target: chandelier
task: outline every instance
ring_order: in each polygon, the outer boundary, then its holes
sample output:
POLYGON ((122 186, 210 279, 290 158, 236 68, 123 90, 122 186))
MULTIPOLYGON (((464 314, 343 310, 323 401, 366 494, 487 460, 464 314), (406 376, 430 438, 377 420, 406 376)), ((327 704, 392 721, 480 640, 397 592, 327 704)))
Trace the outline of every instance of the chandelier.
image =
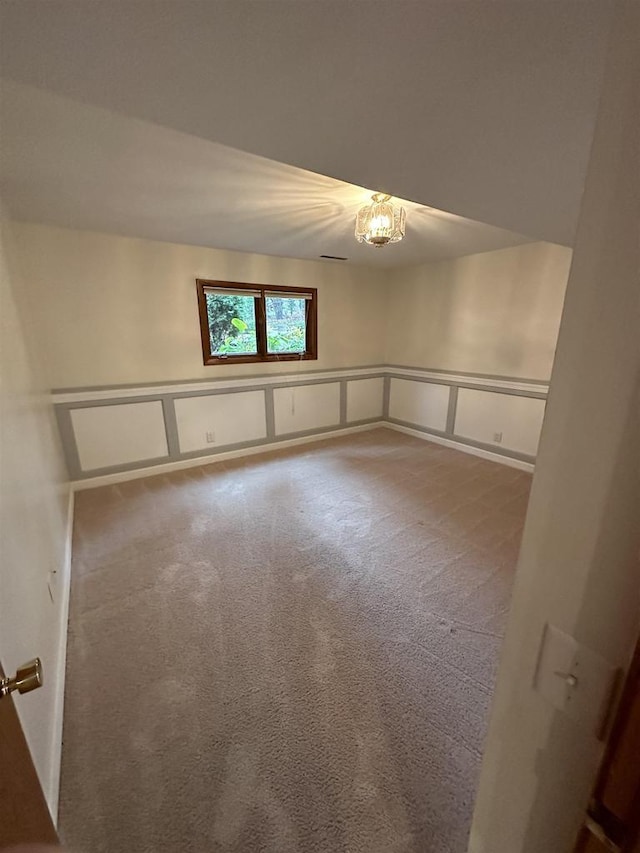
POLYGON ((406 214, 403 207, 395 207, 390 203, 391 195, 376 192, 372 197, 372 203, 363 207, 358 211, 356 219, 355 236, 358 242, 366 242, 376 247, 381 247, 387 244, 400 241, 405 235, 405 222, 406 214))

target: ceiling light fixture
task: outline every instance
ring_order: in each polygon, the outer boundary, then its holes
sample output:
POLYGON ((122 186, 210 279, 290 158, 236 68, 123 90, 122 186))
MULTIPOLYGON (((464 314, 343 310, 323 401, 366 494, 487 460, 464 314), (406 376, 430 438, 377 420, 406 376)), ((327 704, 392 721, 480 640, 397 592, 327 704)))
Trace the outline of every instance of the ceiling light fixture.
POLYGON ((358 242, 364 242, 377 247, 381 247, 389 243, 398 242, 405 236, 405 224, 406 214, 403 207, 395 207, 390 203, 391 195, 376 192, 372 197, 372 203, 361 208, 358 212, 356 219, 355 235, 358 242))

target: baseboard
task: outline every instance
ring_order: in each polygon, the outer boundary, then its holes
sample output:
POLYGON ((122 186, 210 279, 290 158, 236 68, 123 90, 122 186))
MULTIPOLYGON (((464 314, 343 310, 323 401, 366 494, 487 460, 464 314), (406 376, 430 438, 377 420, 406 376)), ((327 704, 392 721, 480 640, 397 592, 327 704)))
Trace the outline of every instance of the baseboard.
POLYGON ((382 426, 391 429, 470 454, 482 458, 524 471, 532 473, 535 467, 533 463, 496 453, 461 442, 390 422, 384 422, 382 426))
POLYGON ((74 490, 70 487, 68 498, 67 519, 64 554, 56 584, 56 589, 59 602, 59 621, 57 667, 54 679, 55 695, 53 711, 54 717, 54 732, 50 765, 50 775, 48 789, 45 794, 53 822, 57 826, 62 750, 63 723, 67 644, 71 570, 74 505, 74 490))
POLYGON ((233 459, 301 445, 370 430, 387 425, 383 420, 368 423, 322 432, 315 433, 289 439, 271 441, 256 446, 207 455, 141 468, 97 476, 71 482, 72 491, 79 491, 158 475, 233 459))

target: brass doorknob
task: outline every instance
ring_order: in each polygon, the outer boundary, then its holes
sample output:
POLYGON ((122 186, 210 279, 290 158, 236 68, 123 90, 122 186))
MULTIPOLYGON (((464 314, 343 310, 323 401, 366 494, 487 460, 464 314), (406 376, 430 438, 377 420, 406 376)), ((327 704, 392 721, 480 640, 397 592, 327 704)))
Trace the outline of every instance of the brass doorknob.
POLYGON ((21 694, 26 693, 42 686, 43 680, 42 664, 39 658, 35 658, 17 668, 16 675, 12 678, 9 677, 0 679, 0 698, 5 696, 16 690, 21 694))

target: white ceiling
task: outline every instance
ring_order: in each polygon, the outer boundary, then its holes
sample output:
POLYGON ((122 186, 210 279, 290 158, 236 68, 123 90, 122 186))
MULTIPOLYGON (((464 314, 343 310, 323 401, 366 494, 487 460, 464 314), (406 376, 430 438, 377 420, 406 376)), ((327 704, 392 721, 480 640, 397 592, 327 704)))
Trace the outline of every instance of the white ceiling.
MULTIPOLYGON (((572 243, 595 118, 611 0, 461 0, 159 0, 3 0, 1 66, 4 77, 112 111, 124 118, 107 123, 107 144, 87 129, 92 120, 82 111, 86 134, 75 142, 79 163, 91 171, 98 187, 108 173, 114 181, 133 167, 140 185, 140 209, 146 193, 155 213, 137 211, 159 238, 161 229, 184 229, 183 240, 202 242, 196 231, 216 192, 191 194, 206 181, 209 166, 224 179, 225 156, 234 160, 237 180, 224 199, 259 170, 278 194, 278 204, 292 191, 299 206, 316 210, 307 220, 310 233, 323 229, 340 198, 326 191, 333 183, 293 172, 303 183, 279 185, 274 163, 251 164, 219 146, 225 145, 355 184, 370 187, 538 239, 572 243), (185 156, 169 128, 191 135, 194 158, 185 156), (124 123, 125 116, 159 124, 156 137, 147 126, 124 123), (298 193, 312 184, 310 197, 298 193), (152 146, 149 158, 141 147, 152 146)), ((51 206, 54 182, 38 198, 26 169, 45 177, 44 161, 70 178, 68 164, 47 154, 49 125, 42 125, 43 143, 27 140, 23 159, 11 181, 14 204, 51 206)), ((74 218, 73 199, 90 174, 70 182, 58 200, 74 218)), ((256 235, 269 226, 269 211, 252 211, 256 235)), ((66 120, 50 116, 61 144, 66 120)), ((380 251, 397 258, 409 241, 380 251)), ((114 191, 104 212, 119 208, 114 191)), ((118 196, 127 215, 131 193, 118 196)), ((349 242, 349 250, 325 253, 355 255, 349 242)), ((277 228, 288 255, 286 236, 277 228)))
POLYGON ((345 257, 354 263, 385 267, 412 264, 507 247, 528 241, 519 235, 405 201, 407 212, 407 237, 402 243, 379 249, 355 242, 353 231, 357 208, 370 200, 371 191, 155 125, 18 84, 4 83, 1 89, 3 119, 0 188, 3 198, 14 218, 140 237, 252 252, 316 259, 323 254, 345 257))

